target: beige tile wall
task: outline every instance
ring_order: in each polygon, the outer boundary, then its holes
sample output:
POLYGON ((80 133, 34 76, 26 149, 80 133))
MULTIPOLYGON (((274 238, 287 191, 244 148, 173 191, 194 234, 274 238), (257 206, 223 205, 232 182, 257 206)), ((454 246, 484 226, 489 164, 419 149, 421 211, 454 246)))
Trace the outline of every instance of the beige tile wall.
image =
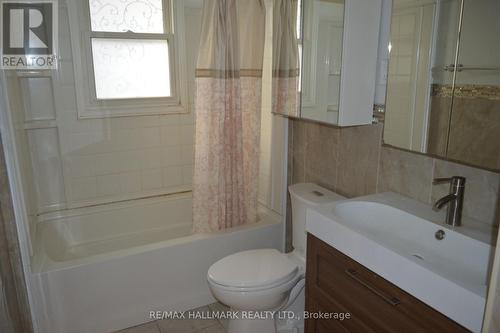
POLYGON ((416 199, 423 202, 429 202, 430 198, 432 177, 433 159, 422 155, 413 154, 399 150, 383 147, 380 160, 380 167, 378 189, 379 192, 392 191, 400 193, 416 199))
POLYGON ((291 134, 289 157, 291 176, 291 183, 308 182, 314 182, 346 196, 357 196, 375 193, 377 184, 378 163, 380 152, 380 144, 382 129, 381 125, 338 128, 305 121, 293 120, 289 130, 291 134))
POLYGON ((289 183, 314 182, 348 197, 352 197, 387 191, 397 192, 425 203, 431 203, 446 193, 448 189, 447 185, 432 186, 432 178, 458 175, 467 177, 466 191, 464 201, 464 214, 488 224, 498 224, 500 216, 500 202, 499 198, 500 182, 500 174, 397 149, 382 146, 382 124, 341 128, 294 119, 290 123, 289 164, 289 183))
MULTIPOLYGON (((479 93, 484 93, 484 90, 492 94, 497 94, 499 89, 488 89, 480 90, 480 86, 471 86, 479 90, 466 95, 467 89, 461 90, 453 100, 453 111, 451 119, 451 129, 447 156, 451 159, 465 162, 469 164, 483 166, 490 169, 500 169, 500 154, 498 154, 500 143, 498 136, 500 132, 500 99, 494 95, 484 97, 479 93)), ((446 146, 446 131, 449 115, 451 97, 438 95, 431 98, 431 118, 429 132, 429 152, 443 156, 446 146)))

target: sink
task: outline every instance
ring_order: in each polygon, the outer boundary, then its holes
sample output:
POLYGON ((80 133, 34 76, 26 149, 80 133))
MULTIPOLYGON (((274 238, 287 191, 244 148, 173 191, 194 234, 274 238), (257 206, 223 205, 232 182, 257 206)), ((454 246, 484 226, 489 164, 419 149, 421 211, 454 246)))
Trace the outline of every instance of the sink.
POLYGON ((494 248, 488 242, 492 230, 478 222, 470 219, 464 219, 464 226, 454 228, 440 223, 444 218, 444 214, 435 212, 429 206, 391 192, 387 192, 348 200, 339 201, 309 209, 306 216, 306 230, 412 295, 474 332, 480 332, 484 313, 490 264, 494 248))
POLYGON ((444 229, 433 223, 404 211, 382 203, 366 201, 348 201, 336 204, 332 209, 333 214, 342 220, 348 221, 351 228, 384 245, 402 255, 419 259, 417 263, 431 269, 436 272, 480 293, 487 287, 487 272, 490 246, 454 231, 444 229), (440 230, 444 230, 444 238, 438 242, 434 234, 440 230))

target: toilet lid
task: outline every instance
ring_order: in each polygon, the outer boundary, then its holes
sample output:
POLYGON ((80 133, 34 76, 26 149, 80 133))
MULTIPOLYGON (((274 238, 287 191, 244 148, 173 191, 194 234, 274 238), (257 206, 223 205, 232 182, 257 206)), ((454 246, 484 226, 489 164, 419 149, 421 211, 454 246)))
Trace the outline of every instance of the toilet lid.
POLYGON ((214 283, 229 287, 236 287, 245 288, 266 286, 290 280, 298 271, 298 266, 285 255, 274 249, 259 249, 240 252, 228 256, 218 261, 212 265, 208 271, 208 278, 214 283))

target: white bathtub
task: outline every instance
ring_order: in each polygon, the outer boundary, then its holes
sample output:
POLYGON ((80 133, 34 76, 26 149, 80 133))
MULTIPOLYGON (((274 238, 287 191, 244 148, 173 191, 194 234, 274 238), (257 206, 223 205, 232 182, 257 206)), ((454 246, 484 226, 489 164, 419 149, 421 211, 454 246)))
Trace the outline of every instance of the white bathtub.
POLYGON ((49 333, 105 333, 149 321, 149 311, 186 310, 214 302, 206 282, 206 272, 212 263, 231 253, 248 249, 264 247, 282 249, 282 225, 280 216, 264 209, 259 210, 259 223, 210 234, 191 234, 191 193, 75 210, 71 214, 47 216, 40 224, 37 233, 37 249, 34 261, 34 282, 39 284, 42 295, 38 295, 42 301, 36 312, 41 331, 49 333))

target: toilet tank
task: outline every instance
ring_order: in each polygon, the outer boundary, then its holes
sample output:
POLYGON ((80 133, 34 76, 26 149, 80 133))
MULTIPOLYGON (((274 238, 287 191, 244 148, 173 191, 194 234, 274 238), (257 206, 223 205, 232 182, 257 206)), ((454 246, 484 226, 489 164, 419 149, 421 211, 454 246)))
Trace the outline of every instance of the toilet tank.
POLYGON ((292 230, 294 251, 301 257, 305 258, 306 250, 306 239, 307 239, 305 227, 306 221, 306 210, 308 207, 312 207, 340 200, 346 199, 345 197, 328 190, 313 183, 300 183, 289 186, 289 191, 291 199, 292 217, 292 230))

